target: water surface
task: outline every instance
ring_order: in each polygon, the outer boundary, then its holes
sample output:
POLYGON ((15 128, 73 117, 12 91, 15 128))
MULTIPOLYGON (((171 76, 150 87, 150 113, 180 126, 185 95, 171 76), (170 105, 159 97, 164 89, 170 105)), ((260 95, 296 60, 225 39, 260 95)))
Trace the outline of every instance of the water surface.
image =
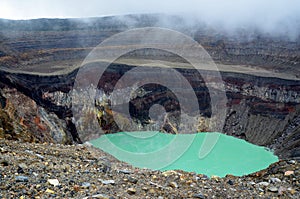
POLYGON ((223 177, 228 174, 239 176, 252 173, 268 167, 272 163, 278 161, 278 158, 271 152, 263 147, 257 146, 240 139, 218 133, 177 134, 179 135, 168 134, 157 132, 122 132, 120 133, 104 135, 97 139, 90 141, 93 145, 109 153, 120 160, 141 168, 158 169, 163 171, 168 170, 173 170, 177 169, 204 174, 209 176, 214 175, 223 177), (203 147, 206 139, 218 137, 216 143, 210 152, 204 157, 199 156, 201 146, 203 147))

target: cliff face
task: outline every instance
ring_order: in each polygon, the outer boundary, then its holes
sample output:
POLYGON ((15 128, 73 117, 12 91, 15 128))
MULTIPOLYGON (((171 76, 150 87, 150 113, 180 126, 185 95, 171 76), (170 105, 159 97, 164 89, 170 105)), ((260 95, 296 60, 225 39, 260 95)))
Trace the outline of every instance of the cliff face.
POLYGON ((0 138, 3 138, 15 140, 20 140, 30 142, 38 142, 63 143, 65 144, 73 142, 71 136, 65 131, 66 125, 64 121, 58 118, 56 114, 49 112, 43 108, 37 105, 34 100, 31 99, 15 89, 10 87, 5 86, 2 91, 5 98, 6 104, 0 111, 1 123, 1 127, 0 138))
POLYGON ((0 116, 4 118, 2 121, 3 131, 0 137, 34 142, 45 142, 69 144, 80 140, 76 135, 76 130, 72 130, 75 128, 70 121, 71 114, 70 111, 70 106, 65 99, 69 99, 66 92, 67 90, 65 83, 68 82, 66 77, 61 86, 57 81, 57 77, 52 78, 47 76, 41 77, 32 75, 12 74, 1 71, 0 76, 1 94, 3 103, 0 116), (49 99, 47 92, 55 90, 57 100, 49 99), (9 128, 6 127, 8 124, 9 128))
POLYGON ((229 102, 228 112, 224 128, 225 133, 242 138, 253 143, 274 149, 277 154, 284 156, 298 156, 299 146, 299 128, 297 131, 297 126, 299 126, 299 102, 300 86, 299 81, 290 81, 281 79, 245 76, 238 78, 239 74, 235 74, 233 78, 230 74, 225 80, 227 95, 229 102))
MULTIPOLYGON (((266 146, 275 150, 275 152, 283 157, 299 157, 298 151, 300 142, 299 138, 300 112, 300 82, 293 80, 286 80, 275 78, 266 78, 243 74, 238 74, 223 72, 222 75, 226 88, 226 93, 228 100, 227 114, 223 133, 235 136, 241 138, 258 145, 266 146)), ((71 101, 69 92, 72 88, 72 82, 75 78, 76 72, 69 74, 58 76, 42 76, 8 73, 1 73, 1 81, 5 80, 6 85, 17 87, 18 91, 15 89, 4 87, 2 91, 7 100, 5 101, 12 101, 18 110, 18 120, 21 122, 20 115, 25 115, 22 117, 33 125, 27 127, 38 137, 42 135, 56 142, 63 143, 68 143, 72 140, 77 141, 81 141, 72 122, 71 101), (19 94, 18 92, 26 93, 29 97, 19 94), (19 102, 14 99, 20 99, 19 95, 24 96, 19 102), (35 106, 28 104, 32 102, 35 106), (23 79, 27 79, 26 83, 23 79)), ((136 105, 143 101, 151 102, 150 97, 153 103, 160 103, 162 92, 161 88, 151 87, 151 95, 135 98, 132 102, 135 108, 133 116, 142 121, 146 122, 149 115, 148 108, 136 105)), ((184 72, 190 82, 194 82, 193 87, 199 97, 200 108, 205 118, 209 118, 210 107, 209 106, 209 96, 201 79, 193 79, 194 70, 184 70, 184 72)), ((111 69, 103 76, 103 80, 109 78, 111 80, 104 86, 107 88, 113 88, 114 83, 124 74, 116 68, 111 69)), ((115 126, 111 117, 102 118, 106 126, 102 126, 105 132, 112 133, 121 129, 115 126)), ((96 127, 84 124, 90 128, 83 130, 87 133, 80 138, 95 136, 96 127)), ((85 98, 91 96, 89 88, 78 93, 83 101, 85 98)), ((93 115, 85 115, 82 121, 76 121, 77 123, 88 122, 93 115)), ((94 110, 83 110, 92 114, 94 110)), ((129 65, 122 68, 130 69, 129 65)), ((41 141, 44 139, 37 138, 41 141)))
MULTIPOLYGON (((262 77, 239 73, 227 72, 221 72, 225 87, 227 99, 227 112, 225 124, 222 132, 226 134, 241 138, 255 144, 272 148, 279 155, 283 157, 298 157, 299 145, 299 124, 300 102, 300 81, 294 80, 288 80, 272 77, 262 77)), ((160 104, 164 106, 167 112, 172 112, 175 114, 180 108, 173 107, 173 109, 168 110, 168 104, 164 102, 173 98, 171 92, 156 85, 154 85, 148 90, 144 87, 144 93, 137 97, 131 100, 131 104, 134 108, 131 114, 133 118, 137 118, 141 124, 146 123, 149 119, 149 109, 146 105, 160 104)), ((178 69, 191 84, 197 96, 201 114, 203 117, 199 119, 199 131, 215 131, 214 126, 207 126, 208 121, 211 116, 210 95, 201 77, 195 75, 196 70, 188 69, 178 69)), ((127 65, 122 66, 118 65, 117 67, 110 67, 109 72, 105 73, 101 79, 99 85, 102 90, 109 94, 117 81, 129 69, 127 65), (127 68, 124 72, 117 68, 127 68)), ((176 132, 176 129, 167 130, 163 127, 169 124, 162 124, 161 129, 170 133, 176 132)), ((124 89, 120 96, 127 96, 128 92, 124 89)), ((212 118, 213 123, 217 122, 218 118, 212 118)), ((176 121, 173 121, 173 127, 177 126, 176 121)), ((190 125, 187 122, 186 126, 190 125)), ((173 102, 172 105, 177 104, 173 102)))
MULTIPOLYGON (((115 33, 134 27, 153 26, 159 24, 159 16, 143 15, 139 16, 128 16, 132 23, 116 18, 103 18, 90 20, 88 24, 79 20, 38 20, 29 22, 0 20, 0 100, 1 104, 0 115, 0 137, 29 141, 65 143, 79 142, 88 138, 78 134, 75 124, 80 127, 80 123, 88 123, 95 114, 94 110, 90 110, 83 120, 73 121, 73 117, 70 94, 77 72, 76 68, 92 48, 108 37, 115 33)), ((217 64, 242 65, 246 68, 253 68, 258 67, 272 73, 281 73, 290 78, 248 74, 237 71, 221 71, 228 99, 227 114, 223 132, 272 149, 280 156, 299 158, 300 144, 300 83, 299 79, 300 75, 300 40, 291 41, 284 38, 270 37, 256 33, 247 34, 243 32, 234 36, 219 32, 201 25, 190 28, 176 27, 176 29, 193 36, 209 53, 217 64)), ((193 70, 181 68, 177 70, 183 74, 193 87, 196 92, 203 117, 199 128, 200 132, 207 130, 206 121, 210 116, 210 99, 202 79, 195 76, 193 70)), ((125 72, 133 67, 125 64, 121 67, 111 67, 102 78, 102 82, 108 82, 106 88, 111 88, 125 72)), ((149 111, 142 106, 136 106, 140 101, 137 97, 132 103, 132 115, 143 122, 147 122, 149 111)), ((170 93, 167 89, 151 86, 143 89, 150 90, 152 95, 142 95, 142 100, 152 99, 153 104, 159 102, 161 93, 170 93)), ((100 115, 96 115, 106 132, 111 133, 121 129, 114 124, 109 116, 100 115)), ((93 137, 95 127, 91 123, 85 130, 89 137, 93 137)), ((172 120, 167 124, 166 131, 177 132, 172 120)), ((176 61, 176 57, 166 54, 159 59, 176 61)), ((87 88, 79 93, 83 98, 88 97, 91 91, 87 88)), ((99 82, 98 88, 104 88, 104 83, 99 82)), ((104 107, 104 112, 109 113, 109 107, 104 107)), ((141 55, 132 55, 137 57, 141 55)))

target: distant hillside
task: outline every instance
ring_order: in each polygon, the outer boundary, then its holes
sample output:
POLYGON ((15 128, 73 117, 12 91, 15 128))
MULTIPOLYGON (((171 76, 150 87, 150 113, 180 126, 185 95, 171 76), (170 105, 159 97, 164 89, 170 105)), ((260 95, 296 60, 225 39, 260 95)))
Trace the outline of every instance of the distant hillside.
POLYGON ((277 37, 264 34, 255 29, 248 29, 242 28, 230 33, 224 30, 220 27, 210 26, 199 21, 195 21, 191 22, 181 17, 177 16, 158 14, 145 14, 141 15, 132 15, 77 19, 44 19, 22 20, 12 20, 0 19, 0 64, 3 66, 16 66, 21 67, 25 65, 34 65, 54 61, 59 61, 63 57, 57 57, 57 52, 64 52, 65 56, 64 60, 77 59, 83 59, 90 50, 105 39, 116 33, 134 28, 143 27, 161 27, 168 28, 182 32, 192 37, 202 45, 209 53, 216 62, 227 64, 239 64, 256 66, 260 66, 269 70, 275 70, 281 72, 286 72, 300 75, 300 60, 299 56, 300 52, 300 35, 296 41, 291 41, 286 37, 277 37))

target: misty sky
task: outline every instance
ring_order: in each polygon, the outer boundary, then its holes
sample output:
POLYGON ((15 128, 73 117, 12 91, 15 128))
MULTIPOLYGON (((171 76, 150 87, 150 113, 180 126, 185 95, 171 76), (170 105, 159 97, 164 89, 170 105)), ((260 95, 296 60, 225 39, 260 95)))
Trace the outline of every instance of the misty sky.
POLYGON ((225 20, 233 20, 230 18, 235 18, 235 20, 245 20, 261 18, 260 20, 270 19, 275 20, 286 17, 300 17, 300 0, 183 0, 179 1, 175 0, 0 0, 0 18, 18 19, 39 18, 55 18, 78 17, 84 17, 110 15, 116 15, 132 13, 187 13, 198 14, 196 15, 212 18, 217 18, 225 20))
POLYGON ((161 13, 174 14, 178 13, 188 15, 191 17, 196 18, 209 23, 220 23, 230 28, 243 25, 253 25, 270 31, 282 29, 285 31, 294 31, 300 27, 300 0, 180 0, 182 1, 174 0, 0 0, 0 18, 15 19, 49 18, 90 17, 100 16, 117 15, 136 13, 161 13))

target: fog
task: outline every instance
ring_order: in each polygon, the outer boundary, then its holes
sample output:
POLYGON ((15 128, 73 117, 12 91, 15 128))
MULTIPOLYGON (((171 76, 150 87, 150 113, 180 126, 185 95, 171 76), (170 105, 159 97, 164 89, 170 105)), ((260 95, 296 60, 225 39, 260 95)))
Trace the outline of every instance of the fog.
POLYGON ((266 33, 287 35, 293 38, 298 37, 300 30, 300 1, 296 0, 204 0, 187 0, 183 1, 159 0, 113 0, 109 1, 105 0, 63 0, 65 1, 57 0, 0 0, 0 18, 13 19, 51 18, 73 18, 90 17, 145 13, 179 14, 185 17, 187 22, 201 21, 207 24, 220 27, 229 31, 233 31, 238 28, 257 28, 266 33))

